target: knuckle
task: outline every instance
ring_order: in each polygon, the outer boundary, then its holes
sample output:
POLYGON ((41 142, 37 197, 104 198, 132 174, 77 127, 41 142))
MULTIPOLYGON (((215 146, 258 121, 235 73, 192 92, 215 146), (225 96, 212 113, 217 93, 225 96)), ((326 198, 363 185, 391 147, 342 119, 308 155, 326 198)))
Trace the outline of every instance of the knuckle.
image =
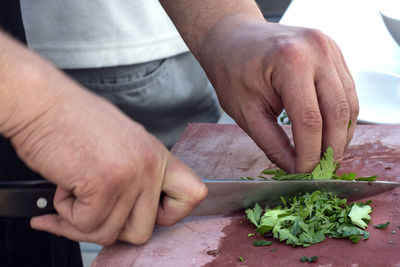
POLYGON ((292 39, 284 39, 277 43, 275 48, 276 56, 282 58, 286 61, 290 63, 294 64, 297 62, 301 61, 306 53, 304 45, 300 41, 292 39))
POLYGON ((330 38, 321 31, 316 29, 312 29, 308 28, 310 29, 305 29, 304 33, 305 33, 306 38, 312 42, 317 47, 319 51, 326 55, 331 51, 330 44, 330 38))
POLYGON ((334 106, 331 108, 334 119, 338 122, 342 124, 346 124, 346 126, 348 122, 350 117, 350 108, 348 103, 347 100, 342 100, 338 102, 332 105, 334 106))
POLYGON ((140 168, 135 171, 139 172, 143 170, 152 170, 152 171, 156 172, 161 169, 162 163, 164 148, 158 149, 151 143, 144 142, 136 148, 137 150, 136 152, 140 155, 140 159, 141 163, 139 167, 140 168))
POLYGON ((312 131, 320 131, 322 128, 323 122, 322 124, 322 119, 321 115, 318 111, 312 110, 307 110, 309 111, 305 111, 301 117, 300 121, 304 127, 312 131))

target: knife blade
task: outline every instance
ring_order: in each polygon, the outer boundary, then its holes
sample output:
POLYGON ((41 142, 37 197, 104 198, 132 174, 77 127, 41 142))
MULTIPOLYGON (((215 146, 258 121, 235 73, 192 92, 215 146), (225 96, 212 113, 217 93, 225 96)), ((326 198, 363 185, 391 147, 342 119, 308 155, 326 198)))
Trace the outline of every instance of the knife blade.
POLYGON ((281 196, 288 197, 292 197, 298 194, 302 194, 319 190, 333 193, 342 198, 346 198, 351 201, 375 195, 398 187, 400 183, 387 181, 378 181, 374 182, 360 181, 328 180, 294 180, 286 181, 264 180, 260 181, 256 180, 249 180, 234 179, 230 180, 202 180, 208 186, 208 194, 206 198, 190 215, 195 216, 225 214, 252 207, 257 203, 261 205, 268 205, 273 206, 279 204, 281 196))

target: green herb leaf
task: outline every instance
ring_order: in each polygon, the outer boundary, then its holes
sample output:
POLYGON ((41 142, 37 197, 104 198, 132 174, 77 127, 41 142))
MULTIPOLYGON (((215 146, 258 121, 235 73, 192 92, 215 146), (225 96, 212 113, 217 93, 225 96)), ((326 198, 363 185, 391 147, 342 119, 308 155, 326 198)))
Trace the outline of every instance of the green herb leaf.
POLYGON ((387 228, 390 223, 389 220, 388 222, 376 225, 374 225, 374 227, 379 229, 382 230, 387 228))
POLYGON ((262 240, 256 240, 258 241, 254 241, 253 244, 255 246, 268 246, 272 245, 272 241, 262 240))
MULTIPOLYGON (((271 175, 271 179, 282 181, 283 180, 301 180, 324 179, 350 180, 361 181, 376 181, 377 175, 366 177, 357 177, 357 174, 355 172, 345 173, 339 177, 336 173, 336 171, 339 165, 334 159, 334 150, 329 146, 318 164, 311 173, 288 174, 284 170, 280 169, 264 169, 258 177, 258 178, 267 179, 269 178, 262 175, 271 175)), ((242 179, 248 180, 255 178, 247 177, 242 177, 242 179)))
POLYGON ((247 214, 247 219, 249 219, 257 228, 260 227, 260 223, 261 217, 263 211, 260 205, 257 203, 253 209, 248 209, 244 212, 247 214))
POLYGON ((287 174, 281 169, 265 169, 260 173, 268 175, 277 175, 282 174, 280 173, 287 174))
POLYGON ((275 225, 276 225, 279 220, 280 217, 285 216, 288 214, 288 210, 272 209, 274 210, 269 210, 265 212, 265 213, 262 217, 259 226, 256 231, 262 234, 264 234, 271 231, 275 225))
POLYGON ((349 173, 345 173, 337 179, 342 180, 355 180, 357 175, 355 172, 351 172, 349 173))
POLYGON ((238 256, 238 260, 242 262, 244 261, 244 258, 242 256, 238 256))
POLYGON ((377 175, 372 175, 374 176, 364 177, 359 177, 354 180, 358 181, 376 181, 377 175))
POLYGON ((255 178, 251 177, 247 177, 244 176, 240 177, 240 179, 245 180, 255 180, 255 178))
POLYGON ((274 249, 269 250, 270 252, 274 252, 279 250, 276 248, 274 249))
POLYGON ((318 261, 318 256, 308 257, 304 256, 301 258, 301 262, 307 262, 311 263, 316 261, 317 259, 318 261))
POLYGON ((372 212, 372 210, 370 206, 366 205, 362 207, 360 207, 356 204, 354 204, 351 209, 349 216, 351 219, 352 224, 356 225, 363 229, 367 228, 367 224, 370 220, 370 216, 368 214, 372 212))
POLYGON ((256 231, 262 234, 272 232, 274 238, 293 246, 300 246, 307 247, 325 240, 327 236, 338 238, 347 238, 355 243, 363 239, 369 238, 369 233, 363 230, 370 219, 369 214, 372 210, 370 206, 365 203, 360 202, 347 205, 345 199, 341 199, 332 194, 325 192, 316 191, 311 194, 307 193, 304 195, 296 196, 290 199, 281 198, 284 207, 280 206, 273 209, 266 209, 259 222, 256 231))
POLYGON ((332 148, 330 147, 329 146, 320 161, 320 162, 311 173, 313 179, 331 179, 334 174, 336 170, 338 165, 336 161, 334 159, 334 152, 332 148))
POLYGON ((248 237, 251 237, 255 235, 255 233, 250 233, 249 232, 248 237))

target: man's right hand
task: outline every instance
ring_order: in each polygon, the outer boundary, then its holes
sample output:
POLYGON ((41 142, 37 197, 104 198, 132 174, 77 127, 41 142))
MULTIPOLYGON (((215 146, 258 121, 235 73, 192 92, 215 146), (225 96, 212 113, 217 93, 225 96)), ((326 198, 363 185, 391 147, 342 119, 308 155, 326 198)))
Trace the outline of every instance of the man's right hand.
POLYGON ((1 133, 10 138, 18 154, 25 163, 57 186, 54 203, 57 214, 39 216, 31 220, 32 227, 79 241, 85 241, 108 245, 118 239, 137 244, 145 243, 150 237, 155 223, 171 225, 188 215, 206 195, 207 189, 188 167, 172 155, 168 151, 158 140, 103 99, 81 88, 52 67, 46 62, 4 36, 0 35, 0 57, 6 67, 0 67, 0 76, 5 82, 0 88, 0 95, 6 103, 1 102, 0 129, 1 133), (163 190, 165 196, 160 203, 160 195, 163 190), (27 75, 21 77, 21 71, 27 75))

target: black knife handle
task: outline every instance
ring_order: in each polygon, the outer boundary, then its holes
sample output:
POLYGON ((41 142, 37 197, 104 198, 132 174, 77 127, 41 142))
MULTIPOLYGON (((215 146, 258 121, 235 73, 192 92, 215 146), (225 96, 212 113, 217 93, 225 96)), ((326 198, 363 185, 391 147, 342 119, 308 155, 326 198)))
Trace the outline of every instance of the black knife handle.
POLYGON ((53 185, 45 181, 33 181, 30 183, 19 182, 1 183, 0 192, 0 217, 29 217, 52 213, 55 213, 53 202, 56 187, 53 185))

